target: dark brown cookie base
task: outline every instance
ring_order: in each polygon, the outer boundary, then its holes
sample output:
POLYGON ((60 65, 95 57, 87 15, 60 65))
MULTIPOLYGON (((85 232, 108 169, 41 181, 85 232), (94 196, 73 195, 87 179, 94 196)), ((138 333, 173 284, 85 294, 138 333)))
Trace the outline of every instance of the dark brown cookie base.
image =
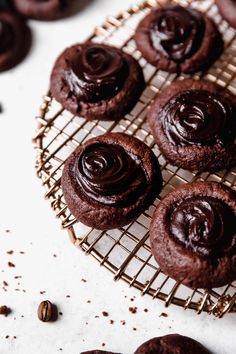
POLYGON ((236 250, 232 253, 222 255, 217 258, 212 259, 208 257, 202 257, 192 251, 187 249, 184 245, 178 243, 170 233, 168 220, 171 207, 181 200, 196 196, 212 196, 224 202, 236 214, 236 192, 227 187, 215 182, 197 182, 184 185, 167 195, 159 204, 154 214, 151 225, 150 230, 151 247, 153 255, 164 273, 178 281, 192 288, 212 288, 222 286, 236 279, 236 250))
POLYGON ((2 11, 0 14, 0 19, 6 22, 10 27, 12 31, 13 35, 13 44, 8 48, 1 52, 0 53, 0 72, 8 70, 12 68, 21 62, 29 51, 31 44, 31 34, 30 30, 25 21, 21 17, 14 13, 9 11, 2 11))
POLYGON ((170 354, 168 353, 177 354, 212 354, 198 342, 191 338, 176 334, 172 334, 161 337, 154 338, 146 342, 139 347, 135 352, 135 354, 170 354))
POLYGON ((236 4, 234 0, 215 0, 215 2, 218 7, 219 11, 224 19, 234 28, 236 28, 236 4))
POLYGON ((76 97, 71 93, 70 88, 65 79, 65 69, 67 65, 66 60, 67 57, 73 57, 80 46, 81 45, 76 45, 67 49, 60 55, 55 64, 51 76, 51 82, 50 89, 53 96, 66 109, 72 113, 84 117, 89 120, 119 120, 126 114, 130 112, 137 102, 145 86, 142 70, 137 61, 127 54, 118 49, 117 49, 122 55, 127 62, 129 67, 129 74, 121 90, 112 98, 93 103, 78 101, 76 97))
POLYGON ((148 29, 151 23, 155 18, 159 8, 152 10, 140 23, 137 28, 135 35, 135 39, 137 47, 147 61, 159 69, 174 73, 189 73, 189 74, 205 70, 219 57, 223 50, 223 43, 222 38, 214 22, 210 18, 203 14, 202 15, 205 22, 205 32, 202 43, 197 52, 193 54, 191 58, 186 58, 182 63, 177 63, 156 50, 152 45, 150 38, 148 29))
POLYGON ((182 91, 193 90, 202 90, 221 95, 229 100, 235 108, 236 106, 236 99, 230 92, 211 82, 188 79, 181 81, 176 81, 169 86, 162 90, 153 103, 148 114, 148 121, 156 143, 166 159, 173 165, 192 171, 209 171, 214 172, 222 169, 229 168, 236 164, 236 142, 232 142, 226 145, 218 144, 207 146, 190 145, 180 146, 172 144, 167 138, 163 129, 161 120, 158 118, 162 109, 171 98, 182 91))
POLYGON ((162 186, 162 179, 157 159, 151 150, 143 143, 134 137, 119 133, 109 133, 92 139, 91 139, 82 146, 78 147, 72 155, 67 160, 63 171, 62 180, 62 188, 65 199, 70 210, 77 220, 91 227, 102 230, 120 227, 129 223, 141 214, 156 198, 162 186), (97 202, 85 196, 77 182, 75 176, 73 169, 77 157, 85 147, 96 142, 116 144, 121 146, 126 150, 139 157, 143 162, 145 170, 149 177, 149 184, 137 200, 131 205, 124 207, 117 207, 107 206, 97 202))
POLYGON ((69 4, 72 0, 49 0, 45 1, 19 0, 13 0, 14 5, 17 12, 23 16, 27 18, 37 19, 38 20, 45 21, 54 20, 60 18, 64 16, 69 4))

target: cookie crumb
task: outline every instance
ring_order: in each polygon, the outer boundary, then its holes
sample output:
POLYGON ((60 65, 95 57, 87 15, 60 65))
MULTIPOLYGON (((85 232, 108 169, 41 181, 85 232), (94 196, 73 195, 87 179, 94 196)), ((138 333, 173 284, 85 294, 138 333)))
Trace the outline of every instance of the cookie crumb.
POLYGON ((159 317, 168 317, 168 315, 169 314, 162 312, 159 317))
POLYGON ((129 307, 129 312, 132 312, 130 313, 135 314, 137 311, 137 307, 129 307))
POLYGON ((10 313, 11 311, 12 310, 5 305, 1 306, 0 307, 0 315, 3 315, 7 317, 10 313))

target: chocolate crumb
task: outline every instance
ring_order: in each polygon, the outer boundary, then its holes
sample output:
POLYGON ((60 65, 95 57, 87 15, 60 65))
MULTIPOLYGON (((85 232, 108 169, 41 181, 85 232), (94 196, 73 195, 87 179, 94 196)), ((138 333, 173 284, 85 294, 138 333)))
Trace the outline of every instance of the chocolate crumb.
POLYGON ((125 325, 126 324, 125 320, 122 320, 120 321, 122 325, 125 325))
POLYGON ((135 314, 137 311, 137 307, 129 307, 129 311, 133 314, 135 314))
POLYGON ((91 303, 91 300, 87 300, 87 303, 91 303))
POLYGON ((7 317, 11 312, 11 311, 12 310, 5 305, 1 306, 0 307, 0 315, 3 315, 7 317))
POLYGON ((15 267, 15 264, 11 263, 13 262, 8 262, 8 266, 11 267, 15 267))
POLYGON ((99 316, 97 315, 95 315, 95 318, 99 318, 99 316))
POLYGON ((7 254, 11 255, 15 252, 12 250, 8 251, 7 250, 7 254))
POLYGON ((70 295, 66 295, 66 298, 70 298, 71 296, 70 295))
POLYGON ((108 312, 104 311, 102 313, 104 317, 108 317, 109 316, 108 312))
POLYGON ((14 279, 18 279, 22 278, 22 276, 14 276, 14 279))
POLYGON ((114 320, 110 320, 110 324, 114 324, 114 320))
POLYGON ((5 338, 8 339, 9 337, 9 335, 6 335, 5 338))
POLYGON ((168 315, 169 314, 162 312, 159 317, 168 317, 168 315))
POLYGON ((18 252, 21 254, 25 254, 25 252, 23 251, 18 252))
POLYGON ((138 329, 134 327, 133 326, 133 331, 136 331, 138 329))
POLYGON ((3 281, 3 285, 6 286, 8 286, 8 283, 5 281, 3 281))
POLYGON ((146 308, 145 307, 144 312, 148 312, 148 309, 146 308))
POLYGON ((64 314, 61 312, 59 312, 59 315, 62 316, 64 314))
POLYGON ((83 278, 80 280, 85 283, 87 282, 87 280, 83 278))
POLYGON ((102 347, 103 347, 107 344, 104 343, 102 343, 102 347))
POLYGON ((46 293, 46 291, 40 291, 41 296, 42 295, 46 293))

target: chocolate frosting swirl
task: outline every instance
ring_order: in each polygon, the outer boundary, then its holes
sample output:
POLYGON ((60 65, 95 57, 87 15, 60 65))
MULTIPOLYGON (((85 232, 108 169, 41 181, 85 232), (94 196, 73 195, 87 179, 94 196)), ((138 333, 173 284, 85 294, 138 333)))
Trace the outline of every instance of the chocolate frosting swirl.
POLYGON ((222 96, 205 91, 197 90, 192 90, 179 93, 170 100, 163 108, 160 113, 160 117, 165 134, 170 142, 173 144, 182 146, 194 144, 197 145, 212 145, 218 143, 223 143, 226 139, 228 143, 233 138, 234 132, 232 118, 233 108, 230 102, 222 96))
POLYGON ((176 62, 181 62, 190 57, 198 50, 201 44, 205 29, 205 23, 201 14, 193 9, 188 8, 184 8, 180 6, 171 6, 157 12, 155 19, 152 23, 150 31, 150 36, 152 44, 155 49, 176 62))
POLYGON ((226 204, 220 200, 216 198, 208 196, 194 196, 182 201, 174 210, 171 216, 170 225, 170 230, 175 239, 184 244, 186 248, 201 256, 206 256, 221 255, 229 252, 236 246, 236 216, 226 204))
POLYGON ((147 177, 141 161, 140 161, 138 157, 126 152, 121 146, 112 144, 98 142, 86 147, 79 156, 76 166, 75 172, 76 178, 84 194, 95 201, 108 206, 121 207, 126 206, 136 201, 143 191, 147 184, 147 177))
POLYGON ((66 78, 70 86, 70 90, 75 94, 78 99, 87 102, 97 102, 104 99, 108 99, 114 97, 122 88, 129 72, 128 65, 121 53, 118 49, 111 47, 92 43, 88 43, 82 46, 81 46, 77 53, 69 63, 66 78))
POLYGON ((14 39, 14 34, 13 30, 8 22, 2 19, 0 19, 0 53, 3 53, 10 49, 13 45, 14 39))

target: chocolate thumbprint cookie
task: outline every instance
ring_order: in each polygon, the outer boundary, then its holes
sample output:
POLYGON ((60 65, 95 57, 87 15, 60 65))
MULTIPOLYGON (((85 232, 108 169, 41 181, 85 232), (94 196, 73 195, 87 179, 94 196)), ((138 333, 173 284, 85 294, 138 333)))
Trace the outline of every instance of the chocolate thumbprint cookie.
POLYGON ((24 20, 20 17, 12 12, 8 11, 1 11, 0 14, 0 71, 4 71, 9 69, 17 65, 26 55, 29 50, 31 43, 31 33, 24 20))
POLYGON ((209 171, 213 172, 225 168, 232 167, 236 162, 236 97, 228 91, 217 85, 206 81, 195 81, 189 78, 188 80, 176 81, 162 91, 157 97, 152 105, 148 115, 148 119, 151 130, 155 140, 166 159, 174 165, 190 170, 205 171, 209 171))
POLYGON ((135 36, 136 43, 138 48, 146 60, 158 68, 169 72, 184 73, 193 73, 197 71, 205 69, 211 65, 219 56, 223 49, 223 42, 220 34, 214 22, 206 15, 190 7, 182 7, 178 5, 154 8, 140 23, 137 28, 135 36))
POLYGON ((89 226, 99 229, 110 229, 122 226, 131 222, 151 204, 155 199, 160 191, 162 184, 162 179, 159 166, 158 161, 151 149, 142 142, 135 138, 121 133, 109 133, 89 140, 83 145, 78 147, 67 160, 63 171, 62 180, 62 187, 64 196, 67 204, 71 212, 77 220, 89 226))
POLYGON ((124 53, 121 49, 111 46, 89 42, 73 46, 65 50, 56 62, 51 77, 51 92, 53 96, 65 108, 74 114, 77 114, 88 119, 111 120, 116 120, 122 118, 126 113, 130 112, 136 103, 145 86, 142 70, 137 61, 128 54, 124 53))
POLYGON ((167 195, 159 204, 154 214, 150 229, 151 247, 154 256, 164 273, 190 287, 208 288, 219 287, 224 285, 236 279, 236 192, 225 186, 215 182, 197 182, 184 185, 167 195))

